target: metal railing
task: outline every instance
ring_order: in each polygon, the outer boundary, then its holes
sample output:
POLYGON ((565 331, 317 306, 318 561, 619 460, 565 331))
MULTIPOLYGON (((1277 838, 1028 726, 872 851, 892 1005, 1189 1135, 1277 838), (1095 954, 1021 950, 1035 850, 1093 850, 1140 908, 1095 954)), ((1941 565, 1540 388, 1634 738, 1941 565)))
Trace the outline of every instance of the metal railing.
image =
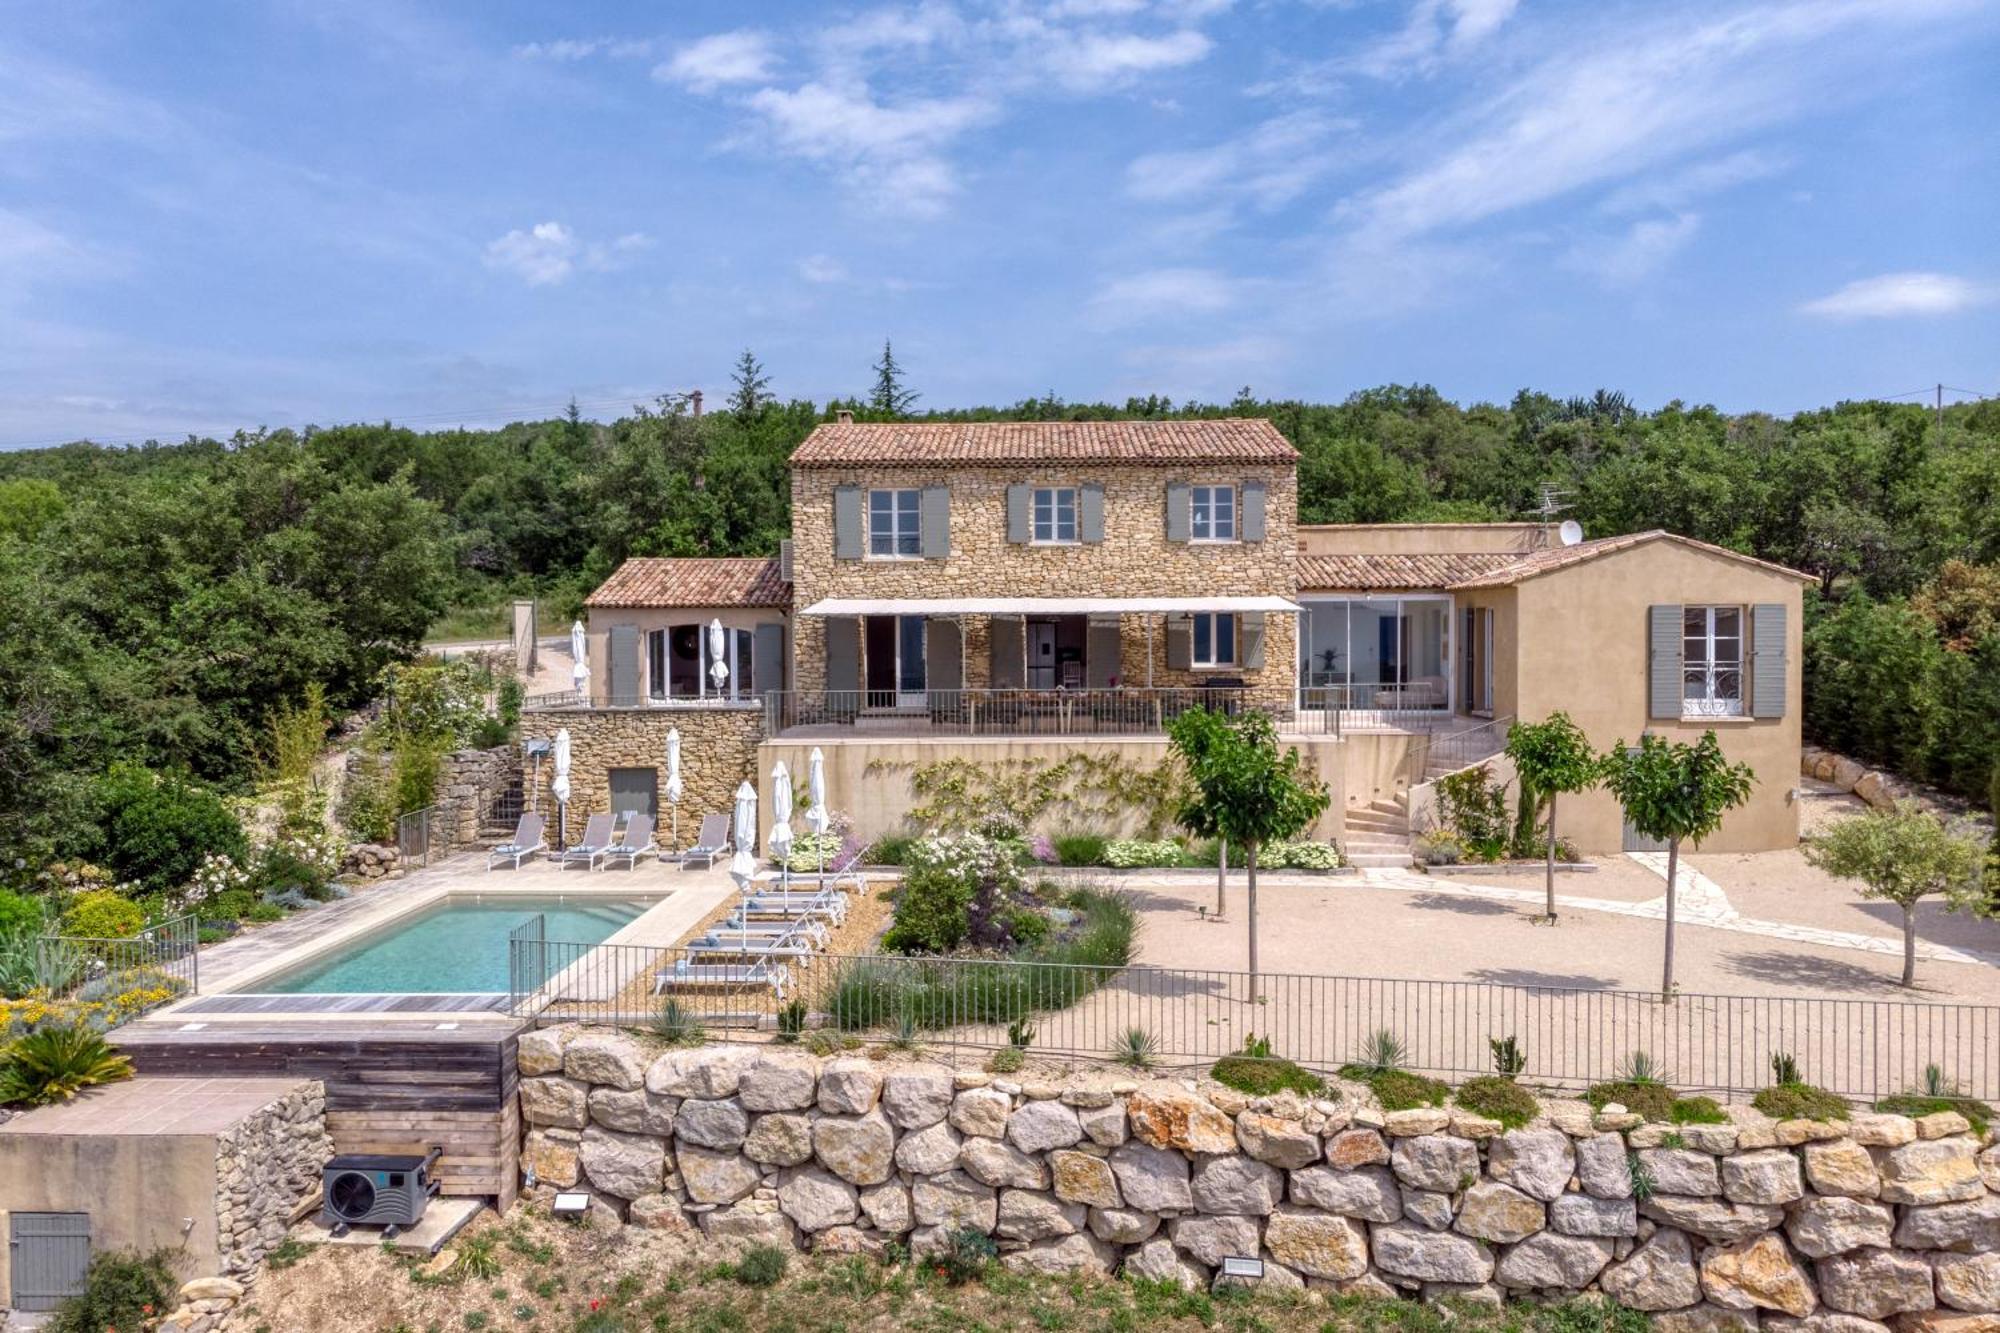
POLYGON ((1789 1053, 1812 1082, 1844 1096, 1871 1100, 1919 1086, 1933 1064, 1967 1096, 2000 1098, 2000 1007, 1860 1000, 1682 994, 1664 1003, 1656 993, 1470 982, 1283 974, 1246 973, 1133 966, 1122 968, 977 959, 821 955, 803 964, 793 960, 783 1000, 767 985, 674 984, 675 964, 693 957, 674 948, 553 943, 540 938, 510 943, 513 1013, 547 1023, 578 1021, 644 1027, 668 994, 701 1024, 736 1036, 772 1032, 781 1006, 796 999, 810 1013, 809 1024, 875 1040, 910 1033, 927 1048, 1006 1046, 1009 1022, 1031 1021, 1034 1054, 1104 1061, 1134 1028, 1149 1036, 1161 1067, 1195 1067, 1240 1050, 1248 1037, 1268 1038, 1274 1052, 1325 1074, 1360 1056, 1373 1034, 1387 1029, 1403 1044, 1405 1068, 1451 1079, 1491 1072, 1490 1040, 1514 1037, 1526 1051, 1529 1082, 1571 1088, 1617 1078, 1634 1052, 1644 1051, 1675 1088, 1744 1095, 1769 1085, 1771 1055, 1789 1053))
POLYGON ((131 937, 115 938, 45 935, 36 940, 38 982, 53 998, 111 1002, 119 996, 154 989, 162 992, 160 997, 114 1016, 117 1022, 182 996, 199 992, 199 919, 191 913, 168 919, 131 937))
POLYGON ((1504 715, 1445 735, 1430 737, 1427 748, 1427 768, 1454 771, 1492 757, 1503 749, 1514 719, 1513 715, 1504 715))
POLYGON ((880 734, 1015 735, 1163 734, 1174 719, 1189 711, 1205 708, 1232 714, 1259 710, 1287 723, 1293 711, 1288 695, 1275 698, 1239 685, 1172 688, 1116 687, 1105 688, 997 689, 771 691, 764 696, 767 732, 774 735, 796 728, 827 728, 863 730, 880 734))
POLYGON ((450 854, 454 849, 453 826, 455 822, 453 812, 435 804, 398 816, 396 832, 396 844, 402 868, 406 870, 425 866, 450 854))
POLYGON ((576 689, 524 695, 522 703, 523 711, 544 711, 548 710, 585 707, 588 703, 586 696, 576 689))

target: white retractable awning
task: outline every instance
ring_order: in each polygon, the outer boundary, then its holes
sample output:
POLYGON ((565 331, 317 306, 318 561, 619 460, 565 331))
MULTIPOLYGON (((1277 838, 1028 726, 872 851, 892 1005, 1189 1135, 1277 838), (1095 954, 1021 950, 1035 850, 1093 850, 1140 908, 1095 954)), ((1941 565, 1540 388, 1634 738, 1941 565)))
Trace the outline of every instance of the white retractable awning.
POLYGON ((833 598, 823 599, 797 613, 804 616, 839 617, 874 615, 946 616, 953 615, 1040 616, 1209 612, 1249 612, 1300 613, 1301 607, 1283 596, 1216 596, 1198 597, 1089 597, 833 598))

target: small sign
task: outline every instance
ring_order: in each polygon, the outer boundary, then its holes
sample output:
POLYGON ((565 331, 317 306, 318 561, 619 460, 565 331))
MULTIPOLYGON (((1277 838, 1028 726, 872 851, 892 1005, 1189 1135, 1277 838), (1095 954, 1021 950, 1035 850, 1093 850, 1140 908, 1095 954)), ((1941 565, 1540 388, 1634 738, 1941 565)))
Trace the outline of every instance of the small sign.
POLYGON ((589 1211, 590 1195, 583 1192, 560 1192, 555 1197, 552 1209, 553 1214, 558 1217, 580 1217, 589 1211))
POLYGON ((1260 1258, 1237 1256, 1225 1256, 1222 1261, 1222 1275, 1226 1277, 1261 1280, 1264 1275, 1264 1263, 1260 1258))

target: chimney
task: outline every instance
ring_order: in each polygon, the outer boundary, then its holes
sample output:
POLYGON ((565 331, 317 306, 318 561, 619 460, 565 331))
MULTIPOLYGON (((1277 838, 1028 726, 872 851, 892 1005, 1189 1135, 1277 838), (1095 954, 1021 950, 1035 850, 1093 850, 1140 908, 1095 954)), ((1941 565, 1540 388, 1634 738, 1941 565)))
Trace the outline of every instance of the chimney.
POLYGON ((852 410, 840 409, 836 413, 836 420, 838 424, 845 425, 852 425, 854 420, 852 410))
POLYGON ((702 416, 703 408, 703 395, 701 389, 693 389, 689 395, 692 416, 697 419, 702 416))

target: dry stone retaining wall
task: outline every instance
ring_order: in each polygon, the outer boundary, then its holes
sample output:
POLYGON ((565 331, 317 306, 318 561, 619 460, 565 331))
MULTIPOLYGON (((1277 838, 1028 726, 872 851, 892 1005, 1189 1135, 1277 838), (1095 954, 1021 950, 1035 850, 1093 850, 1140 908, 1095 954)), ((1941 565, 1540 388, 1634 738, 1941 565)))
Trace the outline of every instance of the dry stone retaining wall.
MULTIPOLYGON (((663 848, 672 842, 673 812, 664 795, 667 732, 678 727, 681 737, 684 792, 680 807, 680 846, 692 844, 705 814, 729 814, 733 809, 736 789, 744 780, 756 781, 756 751, 764 736, 763 711, 757 706, 538 710, 522 716, 523 738, 553 738, 560 729, 568 728, 572 742, 571 797, 568 808, 569 839, 579 837, 591 813, 609 810, 609 769, 630 767, 656 769, 660 792, 657 834, 663 848)), ((540 765, 538 808, 549 812, 553 826, 554 800, 547 787, 554 774, 546 760, 540 765)))
POLYGON ((622 1032, 555 1027, 523 1035, 519 1051, 526 1164, 547 1189, 585 1188, 601 1215, 648 1227, 696 1226, 715 1239, 870 1253, 895 1240, 921 1255, 967 1225, 995 1236, 1007 1267, 1038 1272, 1130 1273, 1207 1286, 1227 1256, 1261 1256, 1267 1283, 1369 1293, 1500 1300, 1599 1292, 1650 1314, 1661 1329, 1998 1329, 2000 1321, 2000 1155, 1952 1112, 1922 1118, 1860 1114, 1848 1123, 1778 1122, 1740 1107, 1729 1124, 1669 1128, 1556 1100, 1533 1125, 1514 1131, 1460 1110, 1381 1111, 1362 1095, 1249 1097, 1212 1083, 1082 1074, 1060 1082, 1013 1082, 978 1071, 849 1055, 820 1060, 792 1047, 721 1046, 661 1052, 622 1032))
POLYGON ((261 1268, 266 1254, 283 1241, 295 1207, 317 1189, 323 1167, 335 1151, 326 1129, 324 1085, 308 1081, 229 1128, 216 1139, 216 1195, 218 1246, 222 1276, 247 1283, 261 1268))

